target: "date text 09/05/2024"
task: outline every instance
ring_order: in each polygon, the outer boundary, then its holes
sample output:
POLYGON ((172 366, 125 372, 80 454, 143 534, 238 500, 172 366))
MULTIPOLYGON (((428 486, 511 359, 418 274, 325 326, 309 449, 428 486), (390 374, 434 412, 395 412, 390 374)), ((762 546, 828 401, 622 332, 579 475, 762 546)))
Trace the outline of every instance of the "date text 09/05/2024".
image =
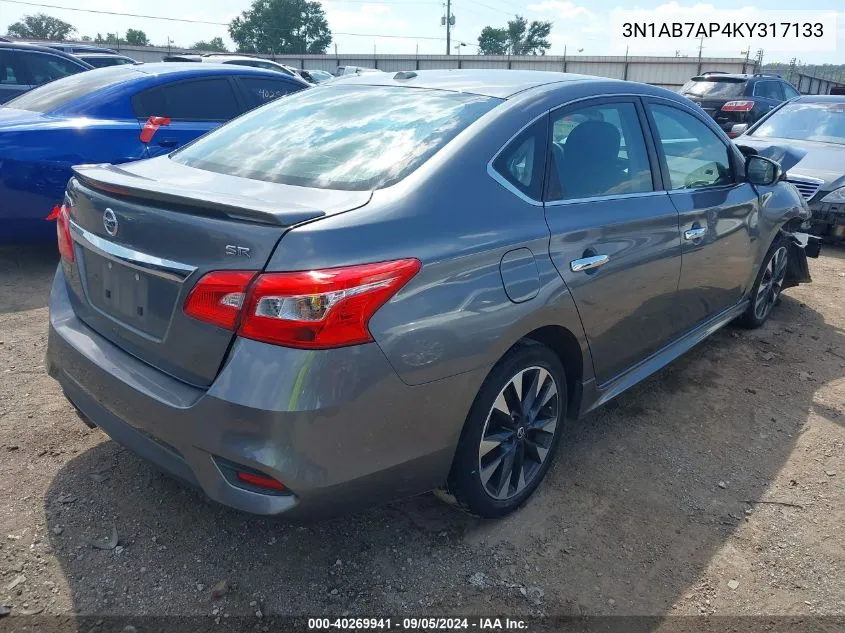
POLYGON ((627 38, 710 38, 718 36, 743 39, 754 38, 824 38, 824 24, 817 22, 692 22, 624 22, 622 26, 622 37, 627 38))
POLYGON ((363 630, 477 630, 501 631, 508 630, 527 630, 527 624, 524 620, 498 617, 459 618, 439 618, 435 617, 405 618, 354 617, 348 618, 308 618, 308 630, 328 630, 332 629, 363 630))

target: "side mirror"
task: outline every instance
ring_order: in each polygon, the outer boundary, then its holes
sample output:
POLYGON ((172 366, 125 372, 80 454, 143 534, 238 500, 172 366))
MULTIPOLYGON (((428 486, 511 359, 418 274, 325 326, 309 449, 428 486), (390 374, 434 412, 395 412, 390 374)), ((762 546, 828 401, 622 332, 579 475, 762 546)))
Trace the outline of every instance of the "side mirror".
POLYGON ((733 125, 728 135, 730 138, 734 138, 746 132, 748 128, 748 123, 741 123, 733 125))
POLYGON ((753 184, 767 186, 772 185, 779 181, 783 174, 781 166, 777 162, 759 155, 751 155, 746 158, 746 176, 748 181, 753 184))

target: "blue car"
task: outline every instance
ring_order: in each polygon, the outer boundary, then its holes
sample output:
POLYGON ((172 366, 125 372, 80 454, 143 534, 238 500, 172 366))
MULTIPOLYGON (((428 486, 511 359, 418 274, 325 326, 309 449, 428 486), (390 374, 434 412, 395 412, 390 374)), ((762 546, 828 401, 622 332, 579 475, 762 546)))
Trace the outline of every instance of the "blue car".
POLYGON ((172 151, 229 120, 270 100, 309 87, 303 80, 268 70, 230 65, 156 63, 118 66, 94 70, 63 78, 29 91, 0 107, 0 243, 17 243, 56 239, 52 211, 61 202, 73 165, 96 163, 121 163, 149 158, 172 151))

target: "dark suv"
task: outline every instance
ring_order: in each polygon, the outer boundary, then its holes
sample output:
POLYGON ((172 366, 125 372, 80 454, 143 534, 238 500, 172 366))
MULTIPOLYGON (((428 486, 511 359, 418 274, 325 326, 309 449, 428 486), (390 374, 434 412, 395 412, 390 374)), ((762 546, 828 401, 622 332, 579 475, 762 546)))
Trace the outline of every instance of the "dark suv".
POLYGON ((43 46, 25 43, 7 42, 0 42, 0 105, 36 86, 73 74, 92 69, 91 65, 69 54, 43 46))
POLYGON ((756 74, 732 74, 717 72, 707 72, 689 80, 681 90, 681 94, 692 100, 709 114, 729 136, 733 137, 732 129, 734 125, 743 123, 751 125, 782 102, 800 96, 796 89, 778 75, 756 74))

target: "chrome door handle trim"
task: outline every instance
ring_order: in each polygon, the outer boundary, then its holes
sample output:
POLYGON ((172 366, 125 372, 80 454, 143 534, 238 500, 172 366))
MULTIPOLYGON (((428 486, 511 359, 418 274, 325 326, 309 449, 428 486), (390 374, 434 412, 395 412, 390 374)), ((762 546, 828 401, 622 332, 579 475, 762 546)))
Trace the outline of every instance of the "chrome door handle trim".
POLYGON ((609 255, 597 255, 578 259, 570 261, 570 268, 572 272, 578 272, 587 270, 601 266, 609 262, 609 255))
POLYGON ((706 228, 703 227, 699 228, 695 228, 684 231, 684 240, 693 240, 698 239, 702 237, 706 234, 707 230, 706 228))

